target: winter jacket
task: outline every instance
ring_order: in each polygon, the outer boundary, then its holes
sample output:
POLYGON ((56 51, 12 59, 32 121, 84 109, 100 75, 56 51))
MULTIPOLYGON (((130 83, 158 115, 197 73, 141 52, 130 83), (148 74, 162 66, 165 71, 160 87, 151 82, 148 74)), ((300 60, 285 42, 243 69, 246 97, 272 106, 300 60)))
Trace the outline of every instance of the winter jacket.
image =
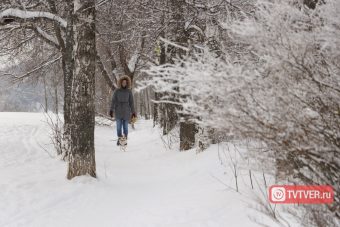
POLYGON ((131 81, 129 77, 125 76, 123 78, 122 76, 118 82, 118 89, 115 90, 113 94, 112 99, 110 111, 111 111, 115 114, 115 118, 118 119, 123 119, 129 121, 131 117, 132 113, 135 113, 134 105, 133 96, 131 89, 131 81), (126 88, 121 88, 121 84, 124 79, 128 82, 126 88))

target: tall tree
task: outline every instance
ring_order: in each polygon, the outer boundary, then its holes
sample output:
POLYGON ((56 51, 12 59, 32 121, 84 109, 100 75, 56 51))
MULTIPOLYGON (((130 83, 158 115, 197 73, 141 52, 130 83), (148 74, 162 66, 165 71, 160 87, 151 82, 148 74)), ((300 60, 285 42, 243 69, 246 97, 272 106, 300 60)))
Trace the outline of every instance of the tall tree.
POLYGON ((69 165, 67 178, 70 179, 76 176, 87 174, 96 178, 95 152, 94 143, 95 111, 94 99, 95 97, 95 70, 96 56, 95 23, 95 4, 93 0, 74 0, 73 25, 73 47, 74 53, 73 57, 74 61, 73 74, 71 90, 71 95, 70 118, 72 123, 70 126, 70 144, 69 165))
POLYGON ((91 1, 69 0, 65 2, 49 0, 44 3, 40 2, 37 4, 30 1, 21 1, 21 4, 7 1, 1 5, 0 18, 0 24, 4 33, 1 39, 2 43, 6 44, 6 40, 10 44, 7 52, 12 54, 14 49, 16 53, 25 54, 21 45, 31 42, 30 48, 39 48, 33 40, 44 41, 43 46, 47 44, 55 49, 49 49, 53 54, 54 59, 46 61, 18 78, 22 79, 26 78, 38 70, 61 60, 62 69, 64 76, 64 145, 65 159, 69 158, 69 168, 67 176, 70 179, 75 176, 88 174, 94 177, 96 176, 94 150, 94 107, 95 83, 94 79, 96 54, 95 33, 95 1, 91 1), (17 46, 16 42, 22 43, 17 46), (57 49, 59 52, 54 53, 57 49))
MULTIPOLYGON (((161 39, 161 43, 159 47, 159 64, 174 64, 178 59, 182 59, 188 55, 188 40, 189 38, 186 30, 187 10, 187 5, 185 0, 171 0, 167 2, 170 9, 169 13, 162 17, 162 22, 166 28, 159 35, 166 39, 161 39), (166 15, 167 22, 164 20, 166 15)), ((170 92, 156 93, 155 96, 156 100, 160 100, 166 97, 167 101, 170 101, 155 106, 155 117, 157 121, 159 121, 163 130, 163 134, 168 134, 179 122, 180 130, 180 150, 189 150, 195 145, 195 139, 196 125, 189 121, 189 117, 178 113, 181 107, 179 105, 173 104, 180 98, 170 92)), ((180 88, 175 86, 173 90, 177 90, 180 88)), ((180 81, 176 81, 175 83, 180 83, 180 81)))
MULTIPOLYGON (((188 35, 185 29, 186 19, 185 20, 186 10, 186 4, 185 0, 170 0, 170 6, 172 13, 172 20, 174 24, 171 29, 171 34, 174 35, 174 41, 179 44, 184 46, 188 46, 188 35)), ((182 114, 179 115, 180 119, 180 150, 188 150, 192 148, 195 144, 195 140, 196 128, 195 124, 189 121, 190 117, 182 114)), ((177 47, 177 49, 171 54, 176 55, 180 58, 185 57, 189 52, 177 47)))

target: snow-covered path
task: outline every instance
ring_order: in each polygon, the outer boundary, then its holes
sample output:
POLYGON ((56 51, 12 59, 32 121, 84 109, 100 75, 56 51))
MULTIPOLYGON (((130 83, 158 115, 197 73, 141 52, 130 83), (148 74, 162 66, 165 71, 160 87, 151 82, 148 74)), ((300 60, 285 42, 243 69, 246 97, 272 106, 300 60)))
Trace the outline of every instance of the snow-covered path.
POLYGON ((248 217, 249 209, 246 201, 237 193, 228 189, 215 178, 221 178, 227 182, 231 180, 225 175, 217 157, 217 149, 212 148, 197 155, 195 151, 183 152, 165 150, 158 131, 152 128, 151 122, 139 120, 135 131, 130 130, 127 153, 121 152, 112 140, 114 136, 114 128, 102 126, 96 128, 96 158, 98 179, 87 177, 79 177, 69 181, 65 178, 67 168, 66 163, 50 156, 55 156, 53 148, 49 143, 49 130, 42 113, 0 113, 0 226, 148 226, 152 227, 169 226, 215 226, 256 226, 248 217))

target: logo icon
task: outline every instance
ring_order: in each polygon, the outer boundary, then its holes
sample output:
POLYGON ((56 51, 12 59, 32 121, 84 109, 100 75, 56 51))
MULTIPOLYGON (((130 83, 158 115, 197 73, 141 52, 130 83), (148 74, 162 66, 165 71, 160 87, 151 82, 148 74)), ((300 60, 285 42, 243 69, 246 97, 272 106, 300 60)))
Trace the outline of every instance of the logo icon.
POLYGON ((301 204, 330 204, 334 202, 334 191, 332 186, 328 185, 272 185, 269 189, 268 195, 270 203, 277 203, 281 204, 283 203, 288 204, 292 204, 296 203, 301 204))
POLYGON ((270 201, 273 202, 284 202, 286 199, 286 189, 283 187, 276 186, 272 186, 270 189, 270 201))

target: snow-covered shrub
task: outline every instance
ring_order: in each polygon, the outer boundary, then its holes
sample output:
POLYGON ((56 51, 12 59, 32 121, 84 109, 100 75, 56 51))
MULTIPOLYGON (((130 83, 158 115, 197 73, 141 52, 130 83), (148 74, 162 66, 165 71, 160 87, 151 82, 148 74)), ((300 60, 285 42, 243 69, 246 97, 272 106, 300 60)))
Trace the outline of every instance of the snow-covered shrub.
MULTIPOLYGON (((215 129, 240 138, 250 138, 264 142, 269 150, 273 151, 277 162, 277 175, 279 180, 308 184, 325 184, 332 185, 335 191, 339 192, 340 166, 340 28, 340 1, 330 0, 314 9, 310 9, 298 1, 258 0, 253 16, 249 16, 231 26, 227 24, 226 29, 232 38, 243 47, 242 54, 238 53, 237 62, 233 54, 228 52, 218 58, 209 51, 180 60, 172 65, 153 66, 148 71, 150 78, 143 82, 143 86, 152 85, 157 92, 168 93, 159 102, 172 102, 168 98, 174 94, 178 98, 176 104, 181 106, 181 112, 189 116, 202 127, 215 129)), ((313 209, 315 221, 320 221, 325 225, 331 225, 333 220, 340 217, 339 211, 340 205, 339 197, 335 197, 335 202, 331 205, 313 209)))
MULTIPOLYGON (((245 113, 250 117, 245 118, 248 123, 244 131, 248 130, 253 136, 266 142, 277 154, 279 176, 298 183, 333 185, 335 191, 339 191, 340 167, 340 88, 340 69, 339 65, 340 55, 339 37, 340 16, 340 1, 329 1, 313 10, 293 4, 295 1, 263 1, 258 2, 255 18, 249 18, 241 23, 236 24, 233 30, 240 41, 250 45, 250 50, 258 55, 257 70, 261 76, 247 89, 243 90, 240 106, 247 106, 245 113)), ((339 218, 340 201, 338 196, 333 204, 328 207, 333 214, 339 218)), ((326 224, 330 221, 326 212, 316 215, 323 216, 326 224)))

